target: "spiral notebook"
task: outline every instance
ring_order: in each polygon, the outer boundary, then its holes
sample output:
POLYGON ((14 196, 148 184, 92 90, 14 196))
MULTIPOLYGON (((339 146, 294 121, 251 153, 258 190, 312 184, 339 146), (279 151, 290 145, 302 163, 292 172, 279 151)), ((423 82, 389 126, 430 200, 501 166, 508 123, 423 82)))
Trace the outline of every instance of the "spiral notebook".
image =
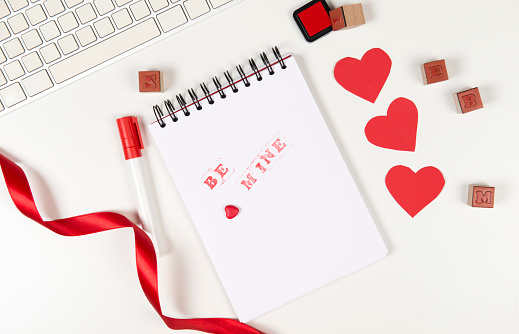
POLYGON ((157 120, 148 127, 181 195, 239 319, 247 322, 382 258, 387 254, 387 249, 368 211, 314 100, 293 55, 281 56, 276 48, 271 60, 263 53, 257 63, 253 59, 249 60, 250 73, 245 73, 240 65, 236 73, 226 72, 221 84, 217 77, 212 79, 216 89, 210 92, 205 83, 197 90, 189 89, 189 95, 193 102, 188 104, 181 95, 177 95, 175 103, 168 101, 164 107, 154 106, 157 120), (231 220, 225 214, 227 205, 240 210, 231 220))

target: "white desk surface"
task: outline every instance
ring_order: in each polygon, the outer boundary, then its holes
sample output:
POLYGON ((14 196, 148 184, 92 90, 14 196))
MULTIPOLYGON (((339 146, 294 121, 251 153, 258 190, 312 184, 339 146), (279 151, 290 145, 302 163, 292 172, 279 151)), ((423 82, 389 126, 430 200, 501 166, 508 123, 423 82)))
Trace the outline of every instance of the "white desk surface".
MULTIPOLYGON (((439 0, 432 2, 409 0, 371 0, 363 3, 367 24, 354 29, 334 32, 313 43, 306 43, 292 17, 292 12, 305 3, 297 0, 247 0, 225 11, 0 119, 0 151, 23 166, 29 177, 39 209, 46 218, 54 219, 98 211, 116 211, 136 220, 136 211, 114 119, 129 115, 140 116, 143 126, 153 120, 151 106, 219 75, 276 44, 282 51, 294 53, 322 112, 391 251, 388 257, 249 323, 268 334, 365 333, 375 334, 500 333, 519 333, 519 180, 517 91, 518 25, 519 2, 515 0, 439 0), (389 78, 375 105, 346 92, 335 82, 332 72, 336 61, 347 56, 358 58, 374 46, 385 49, 394 63, 389 78), (385 187, 384 179, 389 168, 402 164, 415 170, 432 164, 442 171, 447 182, 440 196, 413 219, 398 206, 385 187), (401 96, 413 100, 420 111, 416 152, 400 152, 372 146, 365 138, 364 126, 373 116, 385 114, 390 101, 401 96), (451 94, 478 85, 485 107, 466 115, 457 114, 451 94), (480 183, 496 187, 496 204, 494 209, 476 209, 467 205, 468 185, 480 183), (450 80, 424 87, 419 68, 423 62, 446 58, 450 80), (137 71, 161 69, 165 76, 165 93, 143 94, 137 90, 137 71)), ((4 183, 0 180, 0 260, 0 333, 170 333, 143 295, 136 273, 132 230, 119 230, 81 237, 60 237, 22 216, 12 204, 4 183)), ((145 130, 146 158, 150 165, 167 238, 174 249, 159 261, 160 298, 165 315, 176 317, 234 317, 234 313, 152 139, 145 130)), ((347 4, 336 0, 328 2, 332 8, 347 4)))

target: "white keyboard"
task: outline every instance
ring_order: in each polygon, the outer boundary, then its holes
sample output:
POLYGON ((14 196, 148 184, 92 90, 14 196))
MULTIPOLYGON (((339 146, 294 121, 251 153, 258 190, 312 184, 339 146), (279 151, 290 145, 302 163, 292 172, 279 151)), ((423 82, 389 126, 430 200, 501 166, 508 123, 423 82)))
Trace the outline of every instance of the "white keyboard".
POLYGON ((217 13, 241 0, 0 0, 0 117, 30 102, 96 70, 136 51, 217 13))

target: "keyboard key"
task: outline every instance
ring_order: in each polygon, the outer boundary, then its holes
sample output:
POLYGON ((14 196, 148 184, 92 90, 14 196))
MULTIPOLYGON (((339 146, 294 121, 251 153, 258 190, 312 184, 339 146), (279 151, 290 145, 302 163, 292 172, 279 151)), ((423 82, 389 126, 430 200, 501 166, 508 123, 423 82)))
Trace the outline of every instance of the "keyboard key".
POLYGON ((115 7, 112 2, 111 0, 93 0, 94 6, 95 6, 99 13, 99 15, 103 15, 115 9, 115 7))
POLYGON ((7 106, 8 107, 10 107, 26 99, 26 96, 20 84, 16 82, 16 83, 10 85, 2 89, 0 89, 0 95, 7 106))
POLYGON ((76 9, 76 13, 81 23, 84 24, 93 20, 97 17, 97 16, 91 4, 90 3, 86 3, 86 4, 76 9))
POLYGON ((40 53, 47 64, 52 62, 60 58, 61 56, 59 51, 57 47, 54 43, 50 43, 40 49, 40 53))
POLYGON ((68 8, 71 8, 83 2, 83 0, 64 0, 66 5, 67 5, 68 8))
POLYGON ((153 11, 158 11, 168 6, 169 3, 168 0, 149 0, 149 2, 151 6, 153 11))
POLYGON ((4 110, 3 104, 0 102, 0 111, 4 110))
POLYGON ((215 8, 219 7, 227 3, 233 1, 231 0, 209 0, 211 3, 214 9, 215 8))
POLYGON ((2 18, 10 14, 10 11, 5 1, 4 0, 0 0, 0 18, 2 18))
POLYGON ((40 31, 46 41, 49 41, 61 35, 61 34, 57 25, 55 21, 50 21, 40 26, 40 31))
POLYGON ((41 5, 38 4, 26 10, 26 15, 29 21, 32 25, 35 25, 40 23, 47 19, 47 17, 41 5))
POLYGON ((100 20, 99 20, 94 23, 94 27, 100 37, 102 38, 114 32, 115 30, 109 18, 110 17, 105 17, 100 20))
POLYGON ((16 34, 20 32, 29 28, 29 26, 22 12, 9 18, 7 21, 13 33, 16 34))
POLYGON ((28 0, 8 0, 9 4, 10 4, 13 11, 17 11, 29 5, 30 4, 26 1, 28 0))
POLYGON ((64 6, 60 0, 47 0, 43 2, 43 3, 47 11, 50 16, 54 16, 65 11, 65 7, 64 6))
POLYGON ((0 71, 0 86, 1 86, 7 83, 7 80, 1 70, 0 71))
POLYGON ((187 0, 189 1, 184 1, 184 5, 188 14, 191 19, 194 19, 210 11, 210 9, 206 1, 204 0, 187 0))
POLYGON ((113 58, 154 38, 159 36, 160 32, 153 18, 150 18, 92 46, 65 59, 48 67, 55 82, 60 83, 85 71, 101 63, 113 58))
POLYGON ((4 40, 11 36, 11 35, 5 23, 4 22, 0 22, 0 41, 4 40))
POLYGON ((16 60, 4 66, 4 70, 7 76, 10 80, 14 80, 20 77, 25 74, 25 73, 19 61, 17 60, 16 60))
POLYGON ((129 6, 130 10, 134 16, 135 20, 139 20, 151 14, 151 13, 145 1, 141 0, 129 6))
POLYGON ((0 48, 0 64, 6 61, 7 59, 2 50, 0 48))
POLYGON ((21 58, 23 64, 28 72, 31 72, 43 66, 43 64, 37 52, 31 52, 21 58))
POLYGON ((63 54, 66 55, 72 52, 77 50, 79 47, 73 35, 71 34, 70 34, 58 40, 58 44, 60 47, 63 54))
POLYGON ((34 74, 23 79, 22 78, 22 83, 29 96, 33 96, 38 94, 54 86, 46 70, 42 70, 34 74))
POLYGON ((15 39, 10 40, 5 43, 4 44, 4 48, 9 58, 13 58, 23 53, 24 49, 21 43, 18 38, 13 38, 15 39))
POLYGON ((67 13, 57 18, 59 25, 60 25, 63 32, 68 32, 78 27, 79 25, 75 17, 73 12, 67 12, 67 13))
POLYGON ((80 29, 76 32, 76 36, 82 46, 85 46, 93 42, 97 39, 95 34, 91 26, 84 26, 86 27, 80 29))
POLYGON ((186 16, 181 6, 178 5, 157 15, 157 18, 161 27, 164 32, 167 32, 176 28, 184 24, 188 21, 186 16))
POLYGON ((119 7, 124 5, 132 1, 133 0, 115 0, 115 2, 119 7))
POLYGON ((36 29, 33 29, 26 33, 21 36, 27 50, 33 49, 34 48, 42 44, 43 43, 36 29))
POLYGON ((115 24, 118 29, 121 29, 127 26, 133 22, 133 21, 127 9, 125 8, 124 8, 112 14, 112 18, 115 24))

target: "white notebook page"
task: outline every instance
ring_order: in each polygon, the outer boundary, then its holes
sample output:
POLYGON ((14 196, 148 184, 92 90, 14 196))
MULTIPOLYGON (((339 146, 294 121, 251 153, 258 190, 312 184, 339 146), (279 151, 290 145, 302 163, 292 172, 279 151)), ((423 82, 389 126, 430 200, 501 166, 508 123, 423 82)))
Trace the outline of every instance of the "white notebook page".
POLYGON ((205 99, 201 102, 203 109, 199 111, 192 105, 189 109, 191 115, 187 117, 178 111, 179 120, 175 123, 169 118, 165 119, 167 126, 162 129, 156 121, 149 128, 191 216, 239 319, 246 322, 380 259, 387 255, 387 249, 365 205, 296 63, 294 56, 287 56, 285 70, 278 64, 274 65, 275 74, 270 76, 266 70, 262 71, 263 80, 258 82, 254 76, 249 78, 251 86, 246 88, 242 82, 237 83, 239 93, 233 93, 229 87, 225 90, 227 97, 222 100, 218 94, 213 96, 215 103, 211 106, 205 99), (236 206, 241 210, 235 218, 227 219, 224 209, 228 205, 236 206))

